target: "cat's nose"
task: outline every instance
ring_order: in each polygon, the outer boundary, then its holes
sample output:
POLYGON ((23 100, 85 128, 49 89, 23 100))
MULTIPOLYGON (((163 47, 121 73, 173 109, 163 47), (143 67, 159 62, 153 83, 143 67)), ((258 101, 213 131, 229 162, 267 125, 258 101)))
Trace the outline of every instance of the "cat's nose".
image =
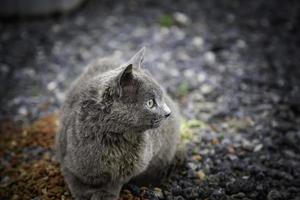
POLYGON ((170 109, 166 104, 165 102, 163 105, 163 110, 165 118, 169 117, 171 114, 171 110, 170 109))
POLYGON ((166 118, 170 116, 171 114, 171 112, 167 113, 165 115, 166 118))

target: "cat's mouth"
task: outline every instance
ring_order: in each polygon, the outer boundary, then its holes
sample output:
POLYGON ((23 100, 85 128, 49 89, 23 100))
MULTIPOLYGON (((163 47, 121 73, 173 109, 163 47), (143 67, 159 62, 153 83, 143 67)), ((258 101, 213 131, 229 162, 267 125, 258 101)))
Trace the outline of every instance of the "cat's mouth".
POLYGON ((154 119, 156 120, 152 120, 152 124, 153 128, 158 128, 160 125, 162 120, 160 119, 154 119))

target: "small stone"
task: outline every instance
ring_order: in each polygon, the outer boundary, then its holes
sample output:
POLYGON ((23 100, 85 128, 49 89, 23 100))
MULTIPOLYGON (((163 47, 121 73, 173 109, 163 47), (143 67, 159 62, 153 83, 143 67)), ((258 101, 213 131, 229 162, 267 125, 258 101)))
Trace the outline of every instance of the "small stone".
POLYGON ((206 80, 206 75, 203 73, 198 73, 197 78, 198 82, 202 83, 203 82, 206 80))
POLYGON ((233 22, 234 22, 236 18, 234 14, 230 13, 228 14, 227 14, 226 18, 228 22, 232 23, 233 22))
POLYGON ((253 151, 256 152, 260 151, 263 147, 263 144, 259 144, 255 146, 253 151))
POLYGON ((245 139, 243 140, 242 141, 242 146, 245 150, 252 151, 253 149, 253 144, 249 141, 245 139))
POLYGON ((30 77, 34 77, 36 75, 36 71, 33 69, 29 68, 25 68, 24 70, 23 68, 23 72, 22 70, 23 75, 30 77))
POLYGON ((235 148, 231 145, 227 148, 229 153, 231 154, 235 154, 235 148))
POLYGON ((54 33, 59 33, 57 32, 61 31, 62 27, 60 24, 54 24, 53 26, 52 24, 51 31, 54 33))
POLYGON ((155 196, 159 198, 159 199, 163 199, 164 197, 162 190, 159 188, 155 187, 154 190, 154 192, 155 196))
POLYGON ((57 82, 53 81, 52 80, 49 84, 48 82, 47 88, 49 91, 53 91, 57 86, 57 82))
POLYGON ((173 199, 176 200, 186 200, 181 196, 177 196, 173 199))
POLYGON ((18 113, 21 115, 27 115, 28 113, 28 109, 27 111, 26 107, 23 106, 18 109, 18 113))
POLYGON ((206 94, 208 94, 212 92, 213 91, 213 87, 211 85, 207 84, 203 84, 200 89, 201 91, 201 93, 206 94))
POLYGON ((75 20, 76 25, 80 26, 84 24, 85 24, 86 21, 84 17, 82 16, 78 16, 75 20))
POLYGON ((11 147, 13 147, 17 146, 17 142, 14 140, 12 141, 11 142, 11 147))
POLYGON ((190 162, 187 164, 188 166, 191 170, 195 170, 197 167, 197 165, 191 162, 190 162))
POLYGON ((183 52, 179 52, 181 53, 178 53, 177 58, 182 61, 186 61, 190 60, 190 56, 187 54, 183 52))
POLYGON ((198 192, 196 188, 190 187, 186 187, 188 188, 184 188, 183 191, 184 197, 187 199, 194 199, 198 197, 198 192))
POLYGON ((236 44, 237 47, 241 49, 243 49, 247 47, 247 45, 245 41, 240 39, 239 39, 236 44))
POLYGON ((140 188, 140 189, 145 191, 149 189, 148 188, 143 186, 143 187, 140 188))
POLYGON ((210 152, 209 151, 208 149, 204 149, 200 151, 200 154, 202 155, 206 155, 210 152))
POLYGON ((211 142, 213 145, 217 145, 221 143, 220 142, 217 138, 213 138, 211 142))
POLYGON ((23 130, 22 132, 22 136, 25 137, 29 134, 28 133, 27 130, 23 130))
POLYGON ((200 180, 204 180, 206 176, 204 172, 201 170, 200 170, 196 172, 197 176, 200 180))
POLYGON ((210 199, 212 200, 216 200, 223 199, 224 195, 224 190, 222 189, 216 189, 218 190, 214 190, 210 196, 210 199))
POLYGON ((282 199, 282 194, 281 196, 280 192, 274 189, 272 190, 268 193, 267 198, 269 200, 278 200, 282 199))
POLYGON ((178 12, 174 13, 174 16, 173 16, 176 22, 181 25, 185 25, 185 26, 190 24, 191 22, 190 18, 184 13, 180 12, 178 12))
POLYGON ((43 194, 46 195, 47 195, 47 188, 43 188, 42 191, 43 194))
POLYGON ((214 64, 216 60, 216 57, 214 53, 210 51, 209 51, 205 53, 204 56, 204 60, 210 64, 214 64))
POLYGON ((233 161, 233 160, 237 160, 239 158, 237 156, 233 154, 230 154, 228 155, 229 159, 233 161))
POLYGON ((258 184, 256 187, 256 190, 262 191, 264 188, 262 184, 258 184))
POLYGON ((192 40, 192 45, 194 45, 194 46, 199 48, 203 47, 204 41, 202 37, 194 37, 192 40))
POLYGON ((1 63, 0 68, 1 75, 6 74, 9 72, 9 66, 7 65, 2 64, 1 63))
POLYGON ((189 69, 188 69, 183 72, 183 73, 186 78, 192 78, 194 76, 195 72, 193 70, 189 69))
POLYGON ((201 155, 195 155, 194 157, 193 155, 193 160, 200 161, 203 159, 201 155))
POLYGON ((244 193, 240 192, 239 193, 231 195, 231 198, 236 199, 241 199, 245 197, 246 195, 244 193))
POLYGON ((228 138, 224 138, 222 141, 222 145, 226 146, 230 146, 229 145, 233 147, 232 144, 231 140, 228 138))
POLYGON ((133 200, 133 198, 134 198, 132 194, 128 194, 124 195, 125 199, 129 200, 133 200))
POLYGON ((129 190, 125 189, 122 191, 124 194, 130 194, 131 192, 129 190))
POLYGON ((298 140, 297 133, 292 131, 290 131, 287 133, 286 134, 284 138, 284 142, 289 145, 292 146, 293 146, 297 147, 298 145, 298 140))
POLYGON ((65 98, 65 93, 64 93, 60 91, 56 91, 55 94, 56 97, 59 102, 63 102, 65 98))

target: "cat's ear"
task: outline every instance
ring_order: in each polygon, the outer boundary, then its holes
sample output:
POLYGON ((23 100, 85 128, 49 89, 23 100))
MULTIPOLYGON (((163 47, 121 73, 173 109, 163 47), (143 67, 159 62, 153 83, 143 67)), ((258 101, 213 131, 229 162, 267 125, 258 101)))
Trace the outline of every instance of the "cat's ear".
POLYGON ((132 64, 129 64, 122 67, 121 68, 121 72, 117 75, 116 84, 116 94, 119 98, 120 97, 124 94, 125 91, 123 90, 126 90, 131 87, 132 87, 133 83, 133 68, 132 64))
POLYGON ((143 47, 126 63, 131 64, 136 67, 141 68, 141 66, 143 62, 146 48, 144 47, 143 47))

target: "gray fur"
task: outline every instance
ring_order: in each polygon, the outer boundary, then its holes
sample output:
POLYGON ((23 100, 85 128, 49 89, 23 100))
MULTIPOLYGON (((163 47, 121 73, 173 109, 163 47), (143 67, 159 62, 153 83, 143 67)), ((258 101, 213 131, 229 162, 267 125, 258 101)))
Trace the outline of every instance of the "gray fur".
POLYGON ((141 68, 145 49, 142 49, 126 63, 122 64, 112 62, 113 59, 105 59, 99 60, 88 67, 86 71, 72 84, 61 111, 60 126, 56 141, 57 158, 61 164, 61 170, 74 198, 83 199, 114 200, 118 198, 120 190, 123 184, 129 181, 137 182, 144 181, 159 181, 162 177, 157 175, 163 173, 173 160, 179 137, 179 115, 175 105, 157 82, 153 80, 151 76, 141 68), (152 109, 148 108, 146 102, 154 97, 158 105, 152 109), (171 110, 173 114, 167 117, 171 110))

